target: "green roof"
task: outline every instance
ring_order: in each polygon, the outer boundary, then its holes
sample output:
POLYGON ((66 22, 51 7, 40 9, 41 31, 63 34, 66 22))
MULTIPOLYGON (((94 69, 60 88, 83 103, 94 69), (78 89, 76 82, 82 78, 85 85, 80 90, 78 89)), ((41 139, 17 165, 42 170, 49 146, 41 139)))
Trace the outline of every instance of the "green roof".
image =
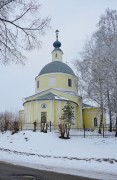
POLYGON ((75 76, 75 75, 72 69, 66 64, 60 61, 54 61, 50 63, 43 67, 44 68, 40 71, 39 75, 41 75, 51 73, 64 73, 69 74, 75 76))

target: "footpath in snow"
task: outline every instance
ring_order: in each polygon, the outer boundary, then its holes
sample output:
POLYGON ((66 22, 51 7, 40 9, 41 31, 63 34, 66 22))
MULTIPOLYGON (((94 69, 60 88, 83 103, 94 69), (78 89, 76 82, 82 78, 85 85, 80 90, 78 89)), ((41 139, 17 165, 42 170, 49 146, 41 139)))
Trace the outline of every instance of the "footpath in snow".
POLYGON ((94 138, 72 137, 68 140, 64 140, 59 138, 59 133, 49 132, 47 133, 27 131, 21 131, 13 135, 9 132, 0 133, 0 161, 12 163, 18 165, 47 170, 77 175, 95 178, 105 180, 117 180, 117 138, 94 138))

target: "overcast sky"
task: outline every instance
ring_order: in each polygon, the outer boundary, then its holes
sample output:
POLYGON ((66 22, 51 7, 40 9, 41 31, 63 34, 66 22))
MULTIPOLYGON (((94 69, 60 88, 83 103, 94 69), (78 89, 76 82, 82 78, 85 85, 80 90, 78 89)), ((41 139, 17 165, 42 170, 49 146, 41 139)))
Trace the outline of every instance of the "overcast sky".
POLYGON ((52 61, 51 54, 53 47, 53 43, 55 40, 55 30, 57 29, 60 31, 59 36, 59 40, 62 44, 61 48, 64 54, 63 57, 63 62, 67 63, 68 65, 72 67, 72 61, 78 57, 78 53, 81 51, 86 40, 96 29, 96 26, 99 21, 101 14, 104 14, 106 8, 117 9, 117 0, 58 0, 39 0, 42 5, 41 12, 42 16, 49 16, 52 18, 51 23, 51 28, 44 37, 41 38, 42 42, 42 49, 36 50, 30 52, 26 52, 27 62, 26 66, 16 65, 10 65, 6 67, 0 64, 0 113, 6 110, 11 111, 17 111, 23 108, 22 103, 23 103, 22 99, 31 95, 35 94, 35 78, 39 73, 42 68, 48 63, 52 61))

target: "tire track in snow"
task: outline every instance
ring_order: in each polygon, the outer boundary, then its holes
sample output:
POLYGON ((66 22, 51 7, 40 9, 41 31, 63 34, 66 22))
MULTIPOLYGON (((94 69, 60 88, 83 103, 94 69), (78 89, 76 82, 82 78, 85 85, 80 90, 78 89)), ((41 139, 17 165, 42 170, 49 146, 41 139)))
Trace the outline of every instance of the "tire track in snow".
POLYGON ((107 162, 111 164, 116 163, 117 163, 117 159, 111 158, 81 158, 75 157, 61 156, 55 156, 47 155, 37 154, 24 152, 20 152, 15 150, 6 149, 2 148, 0 148, 0 151, 8 152, 9 154, 13 153, 14 154, 21 155, 32 156, 36 156, 44 158, 49 158, 64 159, 71 160, 86 161, 92 161, 103 162, 107 162))

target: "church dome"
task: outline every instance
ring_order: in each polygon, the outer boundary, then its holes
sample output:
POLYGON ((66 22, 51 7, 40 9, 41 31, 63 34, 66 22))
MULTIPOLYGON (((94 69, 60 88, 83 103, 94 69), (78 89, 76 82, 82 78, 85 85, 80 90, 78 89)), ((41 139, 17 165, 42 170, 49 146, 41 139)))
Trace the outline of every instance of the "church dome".
POLYGON ((39 74, 40 75, 51 73, 64 73, 69 74, 75 76, 75 75, 72 69, 66 64, 60 61, 54 61, 50 63, 49 63, 45 66, 43 67, 39 74))
POLYGON ((60 43, 57 39, 53 44, 54 47, 57 48, 61 47, 61 41, 60 43))

